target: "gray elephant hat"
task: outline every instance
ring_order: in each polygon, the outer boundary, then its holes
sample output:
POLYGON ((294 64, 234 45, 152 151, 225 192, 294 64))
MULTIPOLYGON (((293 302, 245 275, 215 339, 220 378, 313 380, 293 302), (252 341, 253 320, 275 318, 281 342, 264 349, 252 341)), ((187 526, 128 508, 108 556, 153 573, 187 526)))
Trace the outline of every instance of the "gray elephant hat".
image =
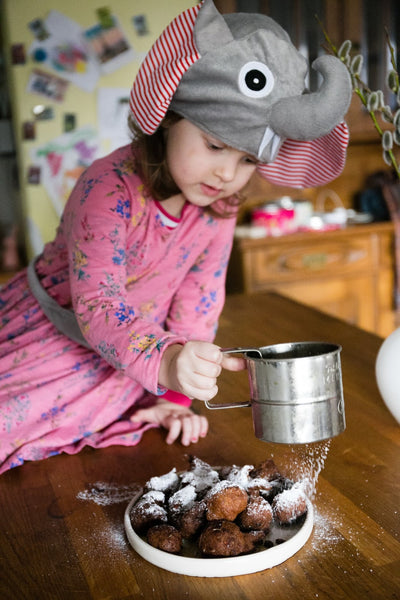
POLYGON ((211 0, 205 1, 177 16, 156 41, 140 67, 131 92, 130 108, 137 123, 145 133, 152 134, 158 127, 169 108, 224 143, 254 156, 259 160, 258 169, 261 175, 273 183, 294 187, 309 187, 326 183, 336 177, 343 169, 348 141, 348 131, 343 119, 350 103, 352 88, 348 71, 339 59, 327 55, 319 57, 312 65, 324 78, 318 92, 308 93, 304 82, 308 71, 308 63, 291 42, 286 32, 273 20, 265 15, 244 13, 220 14, 211 0))

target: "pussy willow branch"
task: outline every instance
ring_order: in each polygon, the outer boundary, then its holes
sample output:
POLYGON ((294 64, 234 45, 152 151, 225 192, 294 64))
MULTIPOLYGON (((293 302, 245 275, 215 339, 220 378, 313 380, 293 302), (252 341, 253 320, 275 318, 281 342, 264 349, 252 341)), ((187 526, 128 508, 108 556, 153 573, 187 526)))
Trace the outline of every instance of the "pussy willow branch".
MULTIPOLYGON (((388 30, 389 29, 385 28, 385 32, 386 42, 390 51, 391 61, 391 65, 392 63, 393 70, 397 72, 397 68, 395 56, 394 49, 391 42, 388 30)), ((397 78, 397 83, 398 81, 398 76, 397 78)))
MULTIPOLYGON (((324 47, 327 52, 332 53, 344 63, 350 75, 354 92, 359 98, 368 113, 377 132, 382 139, 385 133, 379 123, 376 117, 376 112, 381 113, 382 117, 388 122, 394 124, 394 120, 390 108, 383 105, 377 107, 373 109, 367 99, 374 93, 361 78, 358 72, 354 72, 350 67, 349 56, 341 56, 339 50, 331 39, 318 16, 315 17, 323 33, 328 49, 325 45, 324 47)), ((391 43, 388 31, 385 28, 386 41, 390 51, 392 68, 395 76, 395 84, 397 93, 399 97, 399 77, 396 64, 394 49, 391 43)), ((400 168, 395 157, 392 148, 384 148, 384 156, 388 158, 400 181, 400 168)))

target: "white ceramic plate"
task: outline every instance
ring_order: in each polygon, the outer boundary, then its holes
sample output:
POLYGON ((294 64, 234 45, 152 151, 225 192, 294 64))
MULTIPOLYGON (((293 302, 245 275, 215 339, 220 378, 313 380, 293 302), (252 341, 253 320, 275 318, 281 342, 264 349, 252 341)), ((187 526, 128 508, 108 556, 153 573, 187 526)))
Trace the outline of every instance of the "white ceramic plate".
MULTIPOLYGON (((125 530, 129 541, 134 550, 143 558, 154 565, 174 573, 192 576, 205 577, 224 577, 255 573, 275 566, 282 563, 299 551, 304 545, 310 536, 313 528, 313 508, 311 502, 307 502, 308 510, 304 521, 299 526, 281 527, 274 524, 267 537, 272 541, 279 539, 286 540, 272 547, 259 550, 249 554, 235 557, 209 558, 198 558, 188 555, 174 555, 155 548, 149 544, 133 530, 130 518, 130 510, 142 494, 141 491, 133 497, 126 509, 124 517, 125 530)), ((187 554, 191 554, 189 548, 187 554)))

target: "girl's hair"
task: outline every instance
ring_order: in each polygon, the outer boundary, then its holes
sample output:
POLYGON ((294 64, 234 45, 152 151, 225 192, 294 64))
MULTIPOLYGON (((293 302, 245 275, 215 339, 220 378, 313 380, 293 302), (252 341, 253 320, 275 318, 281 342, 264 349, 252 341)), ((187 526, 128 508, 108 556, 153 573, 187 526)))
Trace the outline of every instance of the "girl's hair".
MULTIPOLYGON (((183 117, 171 111, 168 111, 160 126, 153 134, 149 135, 145 134, 130 115, 128 122, 130 130, 133 135, 132 148, 136 156, 140 157, 136 164, 136 169, 139 175, 142 179, 147 193, 157 200, 162 202, 172 196, 180 193, 180 190, 175 183, 168 169, 166 157, 166 145, 164 133, 165 128, 179 121, 183 117)), ((214 216, 226 218, 233 216, 236 212, 238 207, 244 202, 245 198, 240 192, 222 202, 218 202, 218 206, 209 205, 205 210, 214 216)))

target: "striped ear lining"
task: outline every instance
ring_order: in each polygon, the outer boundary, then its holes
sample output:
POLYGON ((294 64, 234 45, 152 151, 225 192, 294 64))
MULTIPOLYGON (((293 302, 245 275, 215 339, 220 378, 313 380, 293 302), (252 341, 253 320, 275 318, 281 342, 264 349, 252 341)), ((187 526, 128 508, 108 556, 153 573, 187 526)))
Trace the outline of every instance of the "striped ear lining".
POLYGON ((130 108, 138 124, 145 133, 150 135, 155 132, 165 115, 175 92, 183 75, 190 66, 200 58, 194 42, 193 34, 194 24, 201 5, 197 5, 178 15, 163 32, 153 45, 140 67, 132 88, 130 96, 130 108))
POLYGON ((320 138, 310 141, 301 141, 288 139, 282 144, 277 157, 272 163, 258 165, 258 170, 261 176, 270 182, 278 185, 299 188, 315 187, 323 185, 336 178, 344 168, 349 137, 347 124, 343 122, 338 125, 328 134, 320 138))

